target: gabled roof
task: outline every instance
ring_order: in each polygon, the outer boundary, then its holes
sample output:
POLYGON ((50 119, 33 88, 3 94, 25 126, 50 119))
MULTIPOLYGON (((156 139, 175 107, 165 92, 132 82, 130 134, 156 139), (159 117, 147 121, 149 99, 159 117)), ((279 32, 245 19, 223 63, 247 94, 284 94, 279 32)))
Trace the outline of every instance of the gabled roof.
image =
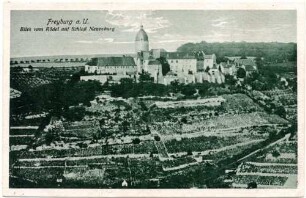
POLYGON ((234 66, 230 64, 225 65, 222 67, 226 68, 230 68, 234 66))
POLYGON ((213 59, 213 55, 204 55, 204 59, 213 59))
POLYGON ((93 66, 136 66, 135 62, 133 57, 127 56, 128 57, 125 56, 121 57, 106 57, 92 58, 88 65, 93 66))
POLYGON ((185 52, 161 52, 161 56, 165 57, 167 59, 196 59, 195 55, 191 53, 185 52))
POLYGON ((149 60, 148 65, 160 65, 161 63, 157 60, 149 60))
POLYGON ((221 62, 220 65, 222 65, 224 67, 228 64, 225 62, 221 62))
POLYGON ((236 60, 235 61, 235 62, 241 65, 245 65, 245 66, 249 65, 252 66, 256 66, 255 62, 251 59, 238 59, 236 60))
POLYGON ((176 76, 176 74, 171 70, 165 75, 170 76, 176 76))
POLYGON ((226 62, 222 62, 219 64, 225 68, 229 68, 233 66, 232 64, 227 64, 226 62))
POLYGON ((245 70, 248 71, 255 71, 256 70, 254 66, 249 65, 245 65, 245 70))

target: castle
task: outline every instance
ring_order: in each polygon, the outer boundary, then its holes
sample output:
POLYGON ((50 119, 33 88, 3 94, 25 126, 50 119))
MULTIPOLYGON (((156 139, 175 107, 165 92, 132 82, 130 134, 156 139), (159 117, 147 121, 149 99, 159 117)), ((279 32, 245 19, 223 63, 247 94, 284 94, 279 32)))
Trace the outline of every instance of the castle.
POLYGON ((103 83, 107 82, 112 83, 119 83, 122 78, 131 78, 138 83, 141 74, 149 74, 153 81, 160 84, 168 85, 175 81, 185 84, 192 83, 201 83, 206 82, 222 84, 225 80, 225 75, 236 76, 238 68, 243 68, 246 72, 248 76, 258 69, 254 61, 255 57, 249 57, 243 58, 239 56, 231 57, 226 56, 227 62, 223 62, 217 63, 215 54, 207 55, 203 51, 181 52, 168 52, 163 49, 149 49, 149 38, 142 25, 135 38, 135 53, 127 55, 120 54, 118 55, 109 55, 105 54, 97 55, 70 55, 47 56, 31 57, 11 58, 10 63, 11 67, 19 67, 24 73, 35 71, 44 68, 48 68, 67 71, 68 70, 75 71, 82 70, 84 67, 87 74, 80 77, 81 80, 97 80, 103 83))
POLYGON ((85 67, 85 71, 90 74, 96 74, 92 76, 82 76, 81 79, 86 80, 93 79, 101 81, 103 83, 108 80, 113 81, 118 81, 122 78, 132 78, 138 81, 139 75, 144 72, 149 73, 155 83, 158 83, 167 85, 174 81, 187 84, 188 83, 202 83, 206 81, 213 83, 224 83, 224 77, 222 65, 217 65, 215 55, 206 55, 203 51, 199 52, 168 52, 163 49, 149 49, 149 38, 142 25, 141 25, 135 39, 135 57, 130 56, 110 57, 102 57, 92 58, 90 62, 85 67), (171 69, 167 73, 163 73, 163 66, 166 65, 171 69))

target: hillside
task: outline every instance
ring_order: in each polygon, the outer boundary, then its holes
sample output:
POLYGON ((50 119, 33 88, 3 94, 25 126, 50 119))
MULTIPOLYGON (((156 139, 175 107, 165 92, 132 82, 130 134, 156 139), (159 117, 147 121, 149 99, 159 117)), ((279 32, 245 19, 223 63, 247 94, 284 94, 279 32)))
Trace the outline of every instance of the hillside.
POLYGON ((202 51, 203 51, 207 54, 215 54, 219 58, 226 56, 243 56, 243 55, 247 56, 264 57, 266 61, 273 62, 283 62, 283 60, 296 61, 297 51, 297 43, 280 43, 276 42, 264 43, 257 43, 239 42, 209 43, 203 41, 199 43, 188 43, 184 44, 177 49, 178 52, 202 51))

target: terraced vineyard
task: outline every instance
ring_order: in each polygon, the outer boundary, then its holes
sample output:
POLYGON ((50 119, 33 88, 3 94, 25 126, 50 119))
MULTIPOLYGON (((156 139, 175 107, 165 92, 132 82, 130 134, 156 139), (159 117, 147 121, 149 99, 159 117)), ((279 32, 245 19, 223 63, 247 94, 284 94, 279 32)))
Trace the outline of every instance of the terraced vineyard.
MULTIPOLYGON (((273 114, 267 114, 248 97, 242 94, 225 95, 226 102, 219 106, 195 108, 191 107, 185 108, 178 107, 163 111, 155 107, 149 108, 136 99, 120 100, 109 98, 105 100, 99 98, 92 101, 92 105, 85 108, 90 114, 85 116, 81 121, 56 120, 50 121, 43 130, 36 128, 24 130, 11 129, 11 149, 10 153, 12 164, 10 171, 12 176, 32 181, 37 185, 43 182, 55 187, 59 185, 66 188, 81 185, 103 188, 118 188, 124 180, 133 181, 136 186, 146 185, 153 178, 165 182, 170 177, 179 173, 183 173, 196 169, 219 163, 234 156, 243 154, 244 150, 251 149, 259 145, 271 136, 270 132, 287 127, 288 121, 273 114), (44 140, 48 128, 56 124, 61 127, 57 139, 48 144, 44 140), (48 172, 53 174, 47 176, 48 172)), ((295 170, 291 171, 285 167, 277 167, 272 175, 284 170, 283 176, 264 175, 265 179, 258 176, 253 173, 268 174, 269 166, 261 166, 250 164, 242 167, 240 172, 234 180, 238 186, 248 180, 243 174, 252 174, 249 178, 263 185, 272 185, 277 186, 286 181, 282 177, 287 174, 296 174, 295 170)), ((297 145, 292 144, 287 146, 281 145, 276 148, 281 153, 276 162, 289 159, 297 145)), ((275 159, 268 156, 259 156, 252 162, 269 163, 275 159)))
POLYGON ((284 140, 285 141, 280 142, 252 157, 247 162, 243 162, 237 169, 237 172, 233 180, 233 186, 239 188, 245 188, 251 183, 256 183, 258 187, 265 188, 271 188, 275 187, 282 188, 291 188, 297 185, 296 180, 298 172, 297 159, 296 151, 297 152, 296 142, 284 140))

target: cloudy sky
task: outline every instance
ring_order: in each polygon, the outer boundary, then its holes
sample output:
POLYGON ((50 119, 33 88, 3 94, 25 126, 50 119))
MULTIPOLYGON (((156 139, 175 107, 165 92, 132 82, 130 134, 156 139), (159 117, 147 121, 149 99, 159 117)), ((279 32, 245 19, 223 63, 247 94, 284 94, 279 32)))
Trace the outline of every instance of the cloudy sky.
MULTIPOLYGON (((191 10, 187 11, 162 11, 12 11, 11 16, 11 57, 50 55, 106 54, 129 53, 133 53, 135 48, 134 45, 135 36, 142 23, 149 37, 150 48, 163 48, 169 51, 174 51, 181 45, 188 42, 198 42, 202 41, 213 42, 229 42, 233 41, 264 42, 296 42, 297 27, 296 26, 296 11, 203 11, 191 10), (89 24, 84 25, 88 27, 103 27, 115 28, 115 31, 95 32, 90 31, 84 32, 34 32, 34 27, 46 27, 48 19, 57 20, 81 20, 88 17, 89 24), (32 27, 32 32, 21 32, 20 27, 32 27)), ((67 25, 52 26, 55 27, 66 27, 67 25)), ((79 25, 73 24, 74 28, 79 25)))

